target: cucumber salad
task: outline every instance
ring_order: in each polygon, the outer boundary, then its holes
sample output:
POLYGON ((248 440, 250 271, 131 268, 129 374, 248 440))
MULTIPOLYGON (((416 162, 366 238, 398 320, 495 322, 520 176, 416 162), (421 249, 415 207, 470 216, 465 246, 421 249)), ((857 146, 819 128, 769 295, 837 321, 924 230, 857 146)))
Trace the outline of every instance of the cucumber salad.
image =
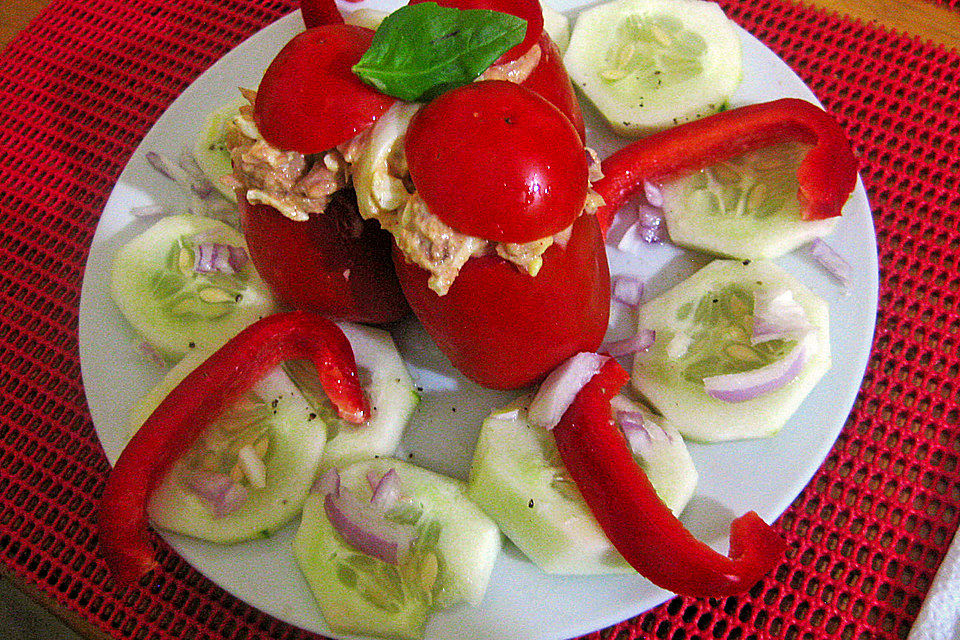
MULTIPOLYGON (((532 34, 530 15, 499 14, 497 2, 409 4, 412 23, 454 21, 453 33, 484 29, 498 36, 457 47, 488 53, 468 79, 427 79, 391 66, 389 33, 402 27, 383 6, 341 7, 346 23, 326 32, 331 3, 303 1, 303 16, 324 38, 301 47, 360 47, 356 73, 376 95, 356 108, 378 114, 348 133, 302 148, 277 144, 300 126, 270 121, 294 100, 279 90, 300 54, 293 46, 272 54, 304 29, 296 15, 274 28, 266 54, 244 45, 220 64, 227 78, 242 68, 239 97, 219 88, 192 132, 138 154, 151 188, 130 190, 120 215, 126 228, 93 248, 107 266, 88 270, 83 294, 98 288, 97 317, 123 318, 107 345, 91 336, 90 306, 81 305, 81 353, 94 422, 121 424, 101 439, 112 461, 150 449, 170 462, 121 459, 114 475, 141 472, 145 515, 185 557, 222 585, 242 584, 247 570, 262 572, 264 585, 240 597, 296 625, 339 637, 565 637, 624 620, 676 593, 721 596, 751 587, 782 552, 782 543, 767 525, 802 488, 840 426, 800 434, 809 400, 841 363, 855 374, 834 401, 841 425, 867 355, 835 350, 837 330, 853 333, 838 311, 875 303, 875 277, 860 285, 856 252, 834 251, 849 214, 838 215, 852 188, 812 183, 807 168, 838 144, 831 119, 789 104, 760 103, 771 89, 751 78, 755 47, 715 4, 701 0, 614 0, 573 16, 542 6, 542 30, 532 34), (499 223, 495 230, 461 221, 471 216, 430 183, 431 137, 453 125, 473 101, 518 110, 500 118, 509 126, 536 111, 542 136, 582 151, 561 192, 530 225, 543 227, 530 238, 499 223), (645 556, 631 515, 616 523, 624 504, 645 505, 643 492, 583 453, 583 438, 622 460, 647 486, 668 548, 686 527, 711 546, 676 547, 690 562, 672 568, 645 556), (755 533, 754 570, 729 583, 702 572, 729 529, 734 517, 755 533), (774 503, 750 504, 750 477, 728 481, 730 459, 773 481, 774 503), (573 298, 527 309, 504 301, 536 280, 529 297, 544 297, 565 282, 573 298), (154 437, 166 415, 185 424, 176 444, 154 437), (809 442, 808 464, 782 461, 785 443, 809 442), (125 357, 101 383, 89 374, 91 365, 125 357), (400 283, 386 284, 371 262, 395 264, 400 283), (732 515, 709 510, 733 491, 732 515), (290 241, 324 214, 334 222, 290 241), (352 243, 346 251, 325 248, 342 237, 352 243), (111 397, 108 419, 97 398, 111 397), (632 171, 645 178, 627 186, 632 171)), ((109 542, 116 523, 100 521, 105 556, 139 553, 109 542)), ((105 491, 103 514, 127 513, 114 496, 131 484, 105 491)), ((479 157, 504 151, 465 133, 479 157)), ((529 164, 538 159, 521 134, 514 142, 529 164)), ((443 158, 453 181, 462 153, 443 158)), ((106 557, 119 581, 143 574, 125 573, 106 557)), ((561 180, 552 159, 544 180, 561 180)), ((223 83, 217 74, 201 79, 207 88, 223 83)), ((872 333, 872 315, 854 333, 872 333)))

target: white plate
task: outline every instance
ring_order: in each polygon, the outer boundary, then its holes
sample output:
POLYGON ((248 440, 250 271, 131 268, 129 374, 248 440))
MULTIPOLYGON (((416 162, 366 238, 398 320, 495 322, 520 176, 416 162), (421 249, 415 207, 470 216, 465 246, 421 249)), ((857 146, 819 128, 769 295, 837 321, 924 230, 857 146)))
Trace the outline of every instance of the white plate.
MULTIPOLYGON (((830 304, 833 367, 781 432, 772 439, 690 447, 700 475, 700 486, 683 519, 694 534, 724 552, 731 518, 753 508, 768 522, 778 517, 805 486, 826 455, 848 415, 862 379, 873 334, 878 282, 875 236, 864 188, 859 183, 831 242, 856 267, 852 280, 843 288, 801 254, 788 256, 779 262, 830 304)), ((303 28, 298 15, 290 15, 256 34, 211 67, 172 104, 144 139, 121 176, 105 208, 92 245, 83 284, 79 320, 82 373, 92 419, 108 459, 115 462, 126 439, 126 417, 131 404, 158 380, 163 370, 146 362, 132 333, 108 297, 110 262, 117 248, 149 225, 129 215, 130 207, 158 202, 181 210, 187 205, 182 195, 145 163, 145 152, 152 150, 175 156, 184 145, 191 147, 207 113, 236 96, 237 86, 255 87, 263 70, 285 41, 303 28)), ((427 638, 538 639, 568 638, 602 628, 638 614, 666 600, 671 595, 638 576, 562 577, 545 575, 507 544, 496 565, 492 582, 481 607, 462 606, 436 614, 427 627, 427 638)), ((465 382, 452 370, 415 322, 397 331, 397 340, 419 384, 427 391, 402 446, 421 465, 465 479, 480 422, 492 405, 514 395, 485 391, 465 382)), ((171 535, 165 537, 184 558, 230 593, 273 616, 312 631, 330 635, 297 568, 289 546, 294 527, 290 526, 271 539, 224 548, 171 535)), ((790 96, 816 100, 798 77, 760 42, 741 30, 744 53, 744 79, 732 102, 737 105, 790 96)), ((676 283, 708 260, 664 245, 635 260, 611 251, 611 272, 631 271, 650 278, 648 290, 652 295, 676 283)), ((590 143, 605 155, 624 142, 606 134, 595 115, 587 108, 590 143)), ((632 320, 623 314, 613 316, 611 335, 628 334, 632 320)))

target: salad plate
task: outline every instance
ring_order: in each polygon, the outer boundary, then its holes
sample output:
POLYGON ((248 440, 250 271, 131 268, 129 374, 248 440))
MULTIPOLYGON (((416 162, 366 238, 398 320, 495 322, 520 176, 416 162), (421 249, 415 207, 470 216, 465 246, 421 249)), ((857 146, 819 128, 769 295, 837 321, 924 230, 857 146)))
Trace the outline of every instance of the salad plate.
MULTIPOLYGON (((779 434, 759 440, 688 445, 700 476, 697 492, 681 518, 694 535, 726 554, 730 521, 752 509, 769 522, 775 520, 800 493, 824 459, 849 414, 865 370, 874 331, 878 282, 876 241, 865 190, 859 182, 836 229, 827 240, 853 267, 852 277, 842 285, 800 249, 777 262, 830 304, 832 367, 779 434)), ((114 463, 129 437, 128 414, 132 405, 159 381, 166 369, 143 355, 137 338, 109 297, 111 264, 117 250, 152 223, 130 214, 134 207, 157 204, 172 212, 186 212, 189 197, 150 167, 145 155, 150 150, 175 158, 183 148, 192 148, 208 114, 237 97, 237 87, 256 87, 264 69, 283 45, 304 27, 297 12, 263 29, 222 58, 183 92, 151 129, 123 171, 105 207, 90 250, 81 296, 79 338, 83 381, 93 422, 107 458, 114 463)), ((496 564, 489 589, 479 607, 460 606, 434 614, 427 626, 427 638, 549 640, 580 635, 630 618, 668 599, 672 595, 636 575, 594 576, 547 576, 507 542, 496 564)), ((467 477, 480 424, 491 408, 511 402, 520 392, 496 392, 480 388, 458 375, 414 320, 394 327, 394 337, 422 395, 422 402, 404 436, 399 456, 432 470, 463 479, 467 477)), ((212 581, 252 606, 298 627, 337 638, 326 626, 290 549, 296 522, 269 538, 232 546, 220 546, 163 533, 174 549, 212 581)), ((730 104, 736 106, 789 96, 817 101, 805 85, 770 49, 739 28, 743 51, 743 79, 730 104)), ((708 262, 709 258, 667 245, 652 245, 639 256, 608 249, 611 274, 631 273, 647 280, 645 300, 672 286, 708 262)), ((584 104, 589 144, 604 157, 628 142, 609 131, 588 105, 584 104)), ((608 339, 625 337, 635 330, 633 312, 613 303, 608 339)), ((393 2, 369 0, 343 8, 396 8, 393 2)), ((554 7, 573 19, 579 4, 557 2, 554 7)))

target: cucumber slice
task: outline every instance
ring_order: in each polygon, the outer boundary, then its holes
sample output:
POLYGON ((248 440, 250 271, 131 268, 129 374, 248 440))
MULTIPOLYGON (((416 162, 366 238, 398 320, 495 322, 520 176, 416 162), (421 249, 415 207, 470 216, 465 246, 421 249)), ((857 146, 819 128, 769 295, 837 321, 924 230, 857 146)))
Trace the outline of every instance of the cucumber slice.
POLYGON ((500 547, 500 535, 496 525, 469 500, 463 483, 394 459, 378 459, 358 462, 341 470, 341 484, 362 500, 369 500, 371 494, 367 474, 372 471, 378 478, 392 468, 399 474, 403 496, 399 505, 386 513, 388 518, 417 526, 418 538, 409 557, 396 568, 353 549, 334 530, 325 514, 322 496, 311 495, 304 506, 302 522, 294 540, 295 555, 328 624, 335 632, 420 639, 430 610, 462 602, 477 604, 482 600, 500 547))
POLYGON ((195 215, 176 215, 163 218, 122 248, 114 258, 110 293, 123 315, 138 333, 167 359, 175 361, 191 350, 209 352, 248 325, 274 311, 272 297, 250 262, 233 275, 195 273, 192 268, 196 246, 200 241, 220 243, 247 249, 243 237, 234 229, 216 220, 195 215))
MULTIPOLYGON (((174 465, 151 498, 148 509, 151 520, 159 528, 225 545, 266 536, 294 518, 300 511, 321 461, 326 439, 326 426, 286 374, 278 367, 259 382, 236 408, 210 426, 202 437, 174 465), (211 503, 186 486, 186 479, 200 467, 216 473, 237 473, 238 463, 237 452, 245 444, 265 448, 266 487, 256 488, 245 478, 243 482, 250 496, 236 512, 216 517, 211 503)), ((211 353, 193 352, 184 357, 167 375, 134 409, 131 416, 131 432, 137 430, 165 396, 211 353)))
POLYGON ((248 104, 246 100, 238 98, 208 115, 206 122, 198 137, 194 152, 195 159, 200 167, 217 190, 229 201, 236 203, 237 199, 234 190, 224 185, 222 181, 223 177, 232 174, 232 160, 225 138, 226 127, 239 113, 239 107, 248 104))
MULTIPOLYGON (((483 423, 470 475, 470 495, 500 526, 505 535, 543 571, 556 574, 603 574, 632 572, 631 568, 606 538, 560 460, 553 437, 546 429, 531 425, 526 416, 526 400, 492 413, 483 423)), ((669 423, 619 395, 614 401, 621 409, 642 411, 652 424, 662 425, 662 431, 650 426, 654 437, 642 455, 635 455, 662 499, 676 513, 680 512, 692 496, 698 476, 680 435, 669 423)))
POLYGON ((803 244, 832 232, 840 218, 811 221, 802 220, 802 208, 798 196, 797 170, 807 148, 794 143, 782 143, 751 152, 696 173, 667 181, 661 187, 664 215, 672 242, 694 249, 738 259, 772 259, 783 255, 803 244))
POLYGON ((656 341, 648 351, 636 354, 632 379, 637 390, 687 438, 710 442, 769 436, 780 430, 802 401, 830 367, 829 321, 827 304, 773 262, 716 260, 657 298, 643 305, 638 312, 638 326, 656 331, 656 341), (779 360, 791 349, 796 341, 776 340, 754 346, 749 343, 752 331, 753 292, 760 289, 791 291, 794 299, 804 310, 816 338, 817 349, 792 381, 753 399, 741 402, 727 402, 706 395, 703 377, 752 370, 779 360))
POLYGON ((371 406, 371 418, 363 425, 353 425, 340 419, 320 385, 315 369, 309 363, 293 362, 285 365, 293 380, 327 425, 328 437, 322 465, 324 469, 335 466, 339 467, 362 458, 393 455, 399 444, 403 431, 419 402, 420 398, 390 334, 386 331, 340 321, 338 325, 351 343, 362 385, 371 406))
POLYGON ((717 4, 700 0, 618 0, 583 11, 576 20, 564 61, 574 85, 580 88, 617 133, 627 136, 638 136, 711 114, 723 109, 740 81, 742 73, 741 45, 734 27, 717 4))

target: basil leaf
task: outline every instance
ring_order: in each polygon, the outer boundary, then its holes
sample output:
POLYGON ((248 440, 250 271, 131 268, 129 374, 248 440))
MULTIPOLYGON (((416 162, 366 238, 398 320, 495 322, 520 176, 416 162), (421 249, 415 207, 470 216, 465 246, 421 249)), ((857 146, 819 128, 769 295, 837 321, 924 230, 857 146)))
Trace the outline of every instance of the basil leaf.
POLYGON ((450 89, 470 83, 506 51, 520 43, 525 36, 526 21, 516 16, 495 11, 474 9, 464 10, 439 6, 432 2, 403 6, 387 17, 378 28, 370 47, 352 69, 366 83, 386 94, 408 101, 427 101, 450 89))

